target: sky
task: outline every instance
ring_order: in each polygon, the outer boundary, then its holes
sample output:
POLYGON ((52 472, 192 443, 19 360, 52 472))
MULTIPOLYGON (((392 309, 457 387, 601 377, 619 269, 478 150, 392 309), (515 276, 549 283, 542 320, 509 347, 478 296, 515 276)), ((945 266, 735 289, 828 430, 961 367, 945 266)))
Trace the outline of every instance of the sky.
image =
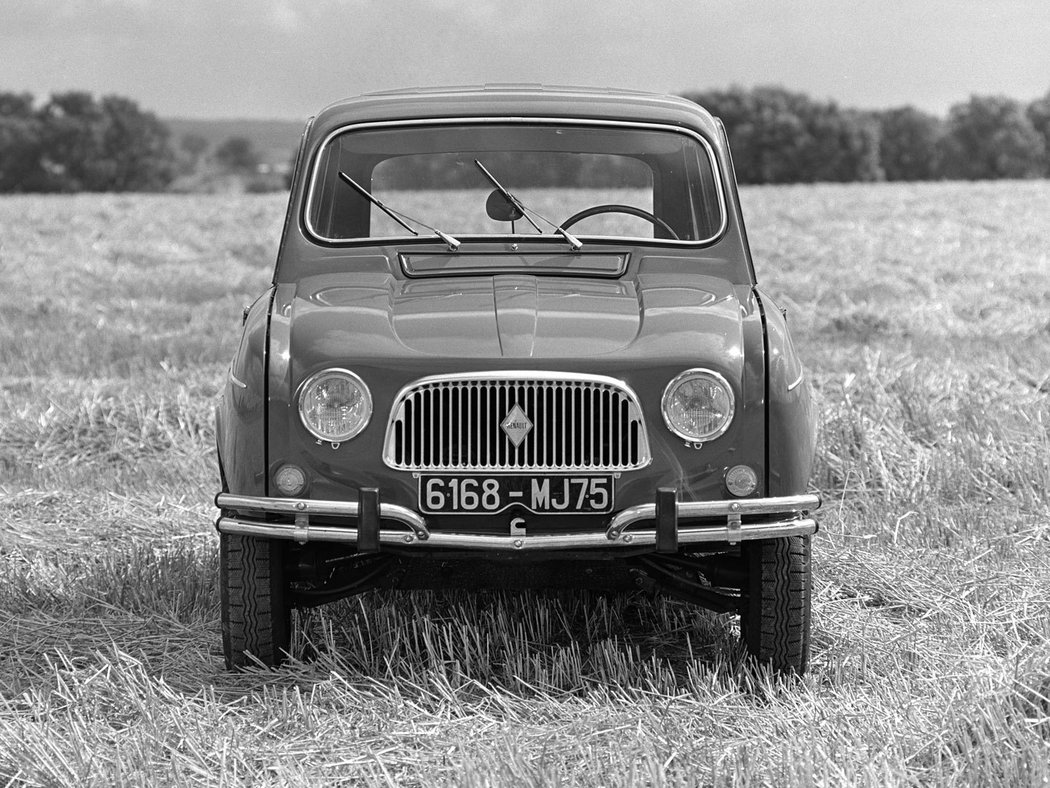
POLYGON ((777 85, 856 108, 879 109, 910 104, 939 115, 973 94, 1000 94, 1027 102, 1050 91, 1050 0, 669 0, 665 2, 631 0, 281 0, 0 0, 0 90, 32 92, 40 100, 55 92, 75 89, 128 96, 163 117, 265 118, 304 119, 332 101, 365 92, 405 87, 513 82, 617 87, 671 93, 736 86, 777 85))

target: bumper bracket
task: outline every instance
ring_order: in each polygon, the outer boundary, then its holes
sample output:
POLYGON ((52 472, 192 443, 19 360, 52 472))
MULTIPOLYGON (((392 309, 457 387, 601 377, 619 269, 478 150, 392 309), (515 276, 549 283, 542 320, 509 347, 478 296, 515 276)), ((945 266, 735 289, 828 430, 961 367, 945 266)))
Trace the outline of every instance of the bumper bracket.
POLYGON ((358 520, 357 526, 358 534, 357 548, 359 552, 365 553, 378 552, 380 548, 380 492, 378 488, 370 487, 363 487, 359 489, 358 520))
POLYGON ((677 489, 670 487, 662 487, 657 490, 655 505, 656 543, 656 553, 676 553, 678 549, 678 522, 677 489))

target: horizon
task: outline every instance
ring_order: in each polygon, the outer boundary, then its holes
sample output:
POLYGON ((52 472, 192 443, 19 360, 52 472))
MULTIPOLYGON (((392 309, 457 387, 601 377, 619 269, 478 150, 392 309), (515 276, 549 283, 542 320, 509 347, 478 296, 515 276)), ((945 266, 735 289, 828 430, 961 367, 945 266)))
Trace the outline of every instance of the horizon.
MULTIPOLYGON (((944 118, 952 106, 966 102, 973 96, 983 96, 996 95, 1015 100, 1022 104, 1026 104, 1050 93, 1050 84, 1047 91, 1036 96, 1022 97, 1001 93, 995 94, 970 92, 951 102, 941 113, 913 104, 901 103, 877 107, 848 104, 831 96, 817 96, 787 84, 762 83, 753 85, 730 84, 726 85, 714 85, 701 88, 688 88, 664 94, 682 96, 686 94, 713 91, 721 91, 740 88, 746 91, 761 88, 780 88, 790 92, 804 94, 817 102, 831 102, 844 109, 850 109, 865 112, 878 112, 910 106, 936 116, 944 118)), ((317 114, 327 105, 321 105, 307 116, 300 117, 257 116, 163 115, 140 103, 140 108, 145 111, 152 111, 163 121, 208 122, 305 123, 308 116, 317 114)), ((384 91, 369 91, 366 93, 349 95, 334 99, 329 104, 371 93, 378 93, 384 91)), ((462 87, 450 85, 413 86, 402 88, 409 90, 417 88, 438 87, 462 87)), ((594 86, 565 86, 569 87, 596 87, 594 86)), ((656 95, 662 95, 654 91, 649 91, 656 95)), ((39 100, 45 96, 34 96, 39 100)), ((97 92, 96 96, 106 95, 97 92)))
MULTIPOLYGON (((1030 97, 1020 97, 1003 93, 993 94, 971 92, 950 103, 943 112, 935 112, 913 104, 898 104, 874 107, 849 104, 829 96, 817 96, 787 84, 762 83, 753 85, 730 84, 726 85, 714 85, 703 88, 687 88, 665 94, 681 96, 691 93, 740 89, 747 91, 763 88, 775 88, 805 95, 816 101, 834 103, 841 108, 867 112, 880 112, 907 106, 911 106, 944 119, 953 105, 966 102, 973 96, 999 95, 1026 104, 1050 93, 1050 84, 1047 91, 1039 95, 1030 97)), ((228 116, 162 115, 156 113, 161 120, 194 122, 201 121, 226 122, 289 123, 305 122, 307 116, 302 117, 228 116)), ((381 93, 386 91, 369 91, 364 94, 355 94, 333 99, 329 104, 363 95, 381 93)), ((460 85, 424 85, 400 88, 406 90, 435 87, 465 87, 460 85)), ((591 86, 576 85, 559 87, 615 87, 613 86, 591 86)), ((309 115, 317 115, 325 105, 321 105, 309 115)), ((146 111, 153 111, 150 107, 140 104, 140 108, 146 111)), ((515 83, 488 83, 494 85, 515 83)), ((662 95, 654 91, 649 91, 656 95, 662 95)), ((555 87, 549 84, 541 87, 555 87)))

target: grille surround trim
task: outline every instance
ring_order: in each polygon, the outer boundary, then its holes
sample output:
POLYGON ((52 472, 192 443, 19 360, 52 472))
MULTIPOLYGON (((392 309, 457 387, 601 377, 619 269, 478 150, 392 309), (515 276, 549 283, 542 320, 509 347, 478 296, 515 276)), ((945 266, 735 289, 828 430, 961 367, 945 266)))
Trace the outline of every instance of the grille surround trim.
MULTIPOLYGON (((626 382, 620 379, 596 374, 539 370, 503 370, 434 375, 419 378, 402 387, 393 400, 388 416, 383 448, 383 462, 392 469, 413 472, 518 474, 536 471, 548 473, 617 473, 647 467, 652 461, 647 425, 638 396, 626 382), (566 442, 572 443, 583 417, 570 407, 557 415, 568 416, 544 447, 533 449, 533 462, 512 462, 511 454, 517 455, 518 448, 504 454, 496 451, 495 463, 488 449, 473 449, 478 454, 484 453, 489 462, 434 462, 433 427, 428 436, 428 460, 423 462, 421 447, 416 449, 417 458, 402 447, 402 459, 398 460, 399 444, 398 426, 405 423, 405 404, 421 391, 478 390, 488 387, 506 390, 509 384, 518 384, 533 392, 549 389, 595 392, 600 400, 603 391, 618 399, 620 431, 613 436, 613 430, 601 421, 605 411, 592 402, 592 423, 597 423, 621 444, 615 449, 609 441, 609 462, 540 462, 540 454, 547 460, 560 449, 560 457, 565 458, 566 442), (622 441, 627 441, 626 458, 622 441)), ((492 424, 478 421, 467 428, 478 435, 467 434, 466 442, 484 439, 489 447, 492 424)), ((450 426, 439 426, 438 457, 446 457, 440 438, 447 438, 450 446, 454 437, 450 426)), ((570 446, 570 455, 586 452, 593 459, 595 448, 593 430, 585 446, 581 443, 577 450, 570 446)), ((491 420, 493 414, 479 403, 477 412, 491 420)), ((500 413, 495 420, 496 430, 506 413, 500 413)), ((600 453, 605 451, 599 438, 597 449, 600 453)), ((461 394, 458 403, 462 407, 464 398, 461 394)), ((536 430, 522 442, 527 443, 536 430)))

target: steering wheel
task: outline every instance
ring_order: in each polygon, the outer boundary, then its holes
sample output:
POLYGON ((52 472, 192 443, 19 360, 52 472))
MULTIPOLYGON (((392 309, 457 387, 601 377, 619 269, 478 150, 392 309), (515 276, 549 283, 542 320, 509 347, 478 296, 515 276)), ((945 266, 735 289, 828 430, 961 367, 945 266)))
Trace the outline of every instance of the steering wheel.
POLYGON ((559 229, 566 230, 571 226, 584 219, 595 215, 607 213, 622 213, 632 215, 647 220, 655 226, 665 231, 673 240, 680 240, 677 234, 664 220, 645 210, 634 206, 619 204, 603 204, 590 207, 574 214, 568 218, 560 225, 559 229))

